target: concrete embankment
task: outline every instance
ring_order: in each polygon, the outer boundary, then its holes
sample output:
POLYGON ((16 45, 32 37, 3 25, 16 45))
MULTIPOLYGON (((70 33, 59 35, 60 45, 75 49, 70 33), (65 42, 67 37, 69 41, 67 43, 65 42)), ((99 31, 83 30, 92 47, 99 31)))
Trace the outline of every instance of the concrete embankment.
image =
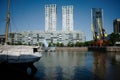
POLYGON ((59 51, 88 51, 88 48, 86 47, 56 47, 56 50, 59 51))
POLYGON ((120 51, 120 47, 116 46, 111 46, 113 47, 106 47, 106 51, 113 51, 117 52, 120 51))
POLYGON ((120 47, 118 46, 112 46, 102 47, 98 47, 94 46, 96 47, 56 47, 56 51, 109 51, 113 52, 111 51, 115 52, 119 52, 120 51, 120 47))
POLYGON ((111 51, 116 52, 120 51, 120 47, 118 46, 107 46, 105 47, 88 47, 88 51, 110 51, 113 52, 111 51))

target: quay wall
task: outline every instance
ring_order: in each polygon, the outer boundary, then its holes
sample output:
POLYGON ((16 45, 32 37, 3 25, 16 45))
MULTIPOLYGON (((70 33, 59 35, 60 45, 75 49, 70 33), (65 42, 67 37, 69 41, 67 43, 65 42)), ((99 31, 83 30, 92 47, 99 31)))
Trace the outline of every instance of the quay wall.
POLYGON ((60 50, 65 51, 88 51, 88 48, 86 47, 56 47, 57 52, 58 51, 62 51, 60 50))
POLYGON ((120 47, 116 46, 111 46, 113 47, 106 47, 106 51, 113 51, 117 52, 120 51, 120 47))
POLYGON ((60 50, 65 51, 107 51, 110 52, 108 51, 113 52, 120 52, 120 47, 118 46, 107 46, 105 47, 56 47, 56 51, 62 51, 60 50))
POLYGON ((101 51, 114 52, 119 52, 120 51, 120 47, 118 46, 107 46, 105 47, 88 47, 88 51, 101 51))

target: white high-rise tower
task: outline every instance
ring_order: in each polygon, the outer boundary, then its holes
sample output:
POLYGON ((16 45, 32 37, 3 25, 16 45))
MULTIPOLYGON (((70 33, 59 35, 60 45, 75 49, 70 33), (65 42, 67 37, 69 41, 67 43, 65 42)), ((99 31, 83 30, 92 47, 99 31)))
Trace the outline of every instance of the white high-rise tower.
POLYGON ((71 5, 67 6, 62 6, 62 31, 73 31, 73 6, 71 5))
POLYGON ((45 5, 45 31, 49 32, 56 31, 57 21, 56 7, 56 4, 52 4, 48 5, 45 5))

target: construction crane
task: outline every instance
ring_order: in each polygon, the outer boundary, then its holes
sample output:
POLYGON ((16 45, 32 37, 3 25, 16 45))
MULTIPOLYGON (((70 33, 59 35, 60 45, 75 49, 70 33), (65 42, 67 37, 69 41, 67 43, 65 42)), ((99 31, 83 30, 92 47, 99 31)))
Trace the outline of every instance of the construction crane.
POLYGON ((108 41, 106 40, 107 34, 105 33, 105 29, 103 29, 102 24, 102 23, 99 17, 97 19, 98 28, 97 26, 98 30, 95 30, 95 27, 92 23, 91 28, 93 35, 94 42, 93 45, 104 46, 102 45, 108 41))

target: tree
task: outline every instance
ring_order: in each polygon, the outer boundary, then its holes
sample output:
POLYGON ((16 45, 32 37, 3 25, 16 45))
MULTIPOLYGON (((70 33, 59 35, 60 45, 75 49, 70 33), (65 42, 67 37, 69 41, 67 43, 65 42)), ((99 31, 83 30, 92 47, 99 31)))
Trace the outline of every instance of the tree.
POLYGON ((57 42, 56 44, 57 48, 59 46, 59 42, 57 42))
POLYGON ((75 47, 79 47, 80 45, 79 41, 78 43, 77 41, 75 44, 75 47))
POLYGON ((83 44, 86 46, 91 46, 93 43, 92 39, 91 41, 87 41, 83 44))
POLYGON ((74 43, 72 42, 70 42, 66 45, 69 47, 73 47, 74 45, 74 43))
POLYGON ((56 45, 56 46, 61 47, 65 46, 63 45, 65 44, 57 42, 56 45))
POLYGON ((110 36, 110 39, 109 40, 113 46, 115 43, 115 42, 120 41, 120 34, 116 33, 112 33, 110 36))
POLYGON ((77 42, 73 45, 75 45, 75 47, 80 47, 86 45, 82 42, 77 42))

